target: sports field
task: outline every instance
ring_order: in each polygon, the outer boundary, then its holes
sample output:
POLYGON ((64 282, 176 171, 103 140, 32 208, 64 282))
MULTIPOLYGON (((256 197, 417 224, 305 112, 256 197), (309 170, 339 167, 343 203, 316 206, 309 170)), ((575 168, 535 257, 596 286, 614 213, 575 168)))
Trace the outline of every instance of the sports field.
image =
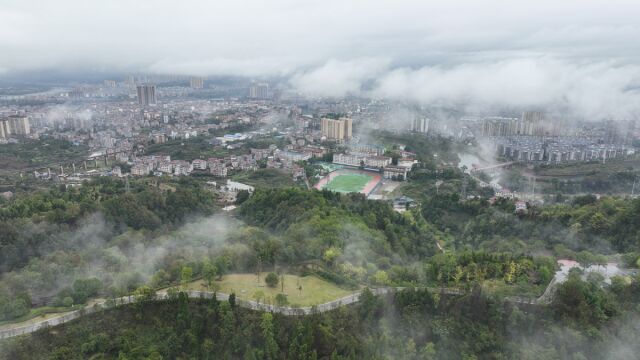
POLYGON ((336 177, 323 188, 338 192, 357 192, 361 191, 364 187, 371 179, 371 177, 366 175, 360 174, 345 174, 336 177))
POLYGON ((354 170, 341 169, 330 173, 316 185, 316 189, 325 189, 342 193, 359 192, 368 195, 376 186, 380 182, 381 178, 378 174, 354 170))

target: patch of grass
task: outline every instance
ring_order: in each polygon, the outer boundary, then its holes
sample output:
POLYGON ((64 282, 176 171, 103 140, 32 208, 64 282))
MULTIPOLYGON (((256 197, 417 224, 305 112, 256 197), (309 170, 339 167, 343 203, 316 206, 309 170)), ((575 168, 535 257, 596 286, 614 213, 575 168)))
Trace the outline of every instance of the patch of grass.
MULTIPOLYGON (((303 307, 321 304, 340 298, 355 292, 354 290, 343 289, 332 283, 314 276, 300 276, 288 274, 284 275, 284 291, 283 293, 280 281, 274 289, 266 286, 264 279, 267 274, 265 271, 259 277, 255 274, 231 274, 223 276, 221 280, 215 282, 216 290, 227 294, 235 293, 238 298, 246 300, 252 300, 257 301, 256 297, 261 297, 260 302, 275 304, 275 298, 277 294, 284 293, 290 305, 303 307)), ((187 285, 187 289, 194 290, 208 290, 205 280, 197 280, 187 285)))
POLYGON ((520 284, 508 284, 503 281, 504 280, 495 279, 491 280, 485 280, 482 284, 482 288, 489 293, 500 297, 511 296, 516 296, 536 298, 542 295, 546 289, 546 285, 520 284))
POLYGON ((232 175, 232 180, 247 184, 259 188, 268 188, 291 187, 296 185, 292 178, 291 174, 277 169, 259 169, 255 171, 244 171, 233 176, 232 175))

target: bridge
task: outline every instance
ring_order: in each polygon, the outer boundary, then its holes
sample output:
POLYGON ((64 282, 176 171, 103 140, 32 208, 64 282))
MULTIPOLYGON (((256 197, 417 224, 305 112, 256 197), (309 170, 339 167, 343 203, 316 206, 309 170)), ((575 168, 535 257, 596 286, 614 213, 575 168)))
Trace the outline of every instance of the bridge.
POLYGON ((499 169, 503 168, 507 168, 513 165, 514 164, 513 160, 512 162, 508 162, 497 164, 482 167, 474 168, 471 169, 470 172, 474 172, 487 171, 499 169))

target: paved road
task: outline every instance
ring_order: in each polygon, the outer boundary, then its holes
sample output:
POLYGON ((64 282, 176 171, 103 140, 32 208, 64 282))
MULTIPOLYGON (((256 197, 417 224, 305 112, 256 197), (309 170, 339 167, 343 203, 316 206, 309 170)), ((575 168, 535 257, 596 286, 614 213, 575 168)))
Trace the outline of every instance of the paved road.
MULTIPOLYGON (((97 301, 93 304, 81 309, 65 313, 59 315, 45 320, 34 322, 28 325, 12 324, 0 328, 0 339, 4 339, 34 332, 41 329, 49 327, 57 326, 76 319, 82 316, 114 306, 126 305, 135 302, 135 296, 127 296, 110 301, 102 299, 97 301)), ((359 301, 360 291, 330 302, 311 307, 294 308, 288 307, 281 307, 269 304, 260 303, 255 301, 237 299, 236 301, 239 306, 250 309, 260 311, 266 311, 291 316, 307 315, 316 312, 327 312, 338 308, 341 306, 355 303, 359 301)), ((204 298, 210 299, 215 295, 219 301, 227 301, 229 297, 228 294, 203 291, 187 290, 185 292, 189 298, 198 299, 204 298)), ((461 295, 465 292, 459 290, 446 288, 442 289, 436 288, 429 288, 430 291, 439 293, 443 292, 450 295, 461 295)), ((376 288, 371 290, 373 294, 378 295, 386 294, 404 288, 376 288)), ((168 299, 168 295, 165 289, 156 293, 155 300, 164 300, 168 299)))
MULTIPOLYGON (((12 324, 0 327, 0 339, 4 339, 34 332, 44 328, 60 325, 86 315, 111 307, 129 304, 135 302, 135 296, 126 296, 110 301, 103 299, 97 300, 92 304, 78 310, 60 314, 49 319, 33 322, 27 325, 12 324)), ((352 304, 358 302, 360 297, 360 291, 341 298, 313 307, 294 308, 290 307, 282 307, 249 300, 236 299, 237 304, 242 307, 258 311, 266 311, 291 316, 307 315, 316 312, 326 312, 339 308, 340 306, 352 304)), ((558 282, 555 275, 543 294, 540 298, 508 297, 504 300, 516 303, 536 305, 541 305, 549 303, 558 282)), ((210 299, 215 295, 218 300, 225 301, 229 300, 229 295, 224 293, 217 293, 205 291, 187 290, 183 292, 193 299, 210 299)), ((451 295, 464 295, 464 291, 453 288, 427 288, 430 292, 451 295)), ((404 289, 403 287, 371 288, 372 294, 381 295, 404 289)), ((153 300, 165 300, 169 297, 166 290, 157 291, 153 300)))

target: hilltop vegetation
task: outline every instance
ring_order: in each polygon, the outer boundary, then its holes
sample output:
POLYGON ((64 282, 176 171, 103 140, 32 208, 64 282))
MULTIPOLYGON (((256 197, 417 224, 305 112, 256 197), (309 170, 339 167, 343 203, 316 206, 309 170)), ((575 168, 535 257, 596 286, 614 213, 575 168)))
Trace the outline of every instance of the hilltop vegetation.
POLYGON ((255 312, 238 307, 234 301, 198 300, 189 301, 183 294, 165 302, 139 302, 133 305, 92 315, 54 329, 45 329, 26 337, 5 341, 0 348, 0 357, 15 359, 211 359, 535 359, 629 359, 639 352, 640 336, 634 329, 634 319, 625 320, 630 308, 637 307, 640 284, 636 279, 630 286, 622 284, 611 291, 601 290, 597 285, 573 278, 559 289, 561 295, 548 309, 542 307, 522 309, 483 294, 476 288, 466 296, 433 295, 426 291, 409 289, 380 299, 365 290, 360 303, 330 312, 301 317, 255 312))

